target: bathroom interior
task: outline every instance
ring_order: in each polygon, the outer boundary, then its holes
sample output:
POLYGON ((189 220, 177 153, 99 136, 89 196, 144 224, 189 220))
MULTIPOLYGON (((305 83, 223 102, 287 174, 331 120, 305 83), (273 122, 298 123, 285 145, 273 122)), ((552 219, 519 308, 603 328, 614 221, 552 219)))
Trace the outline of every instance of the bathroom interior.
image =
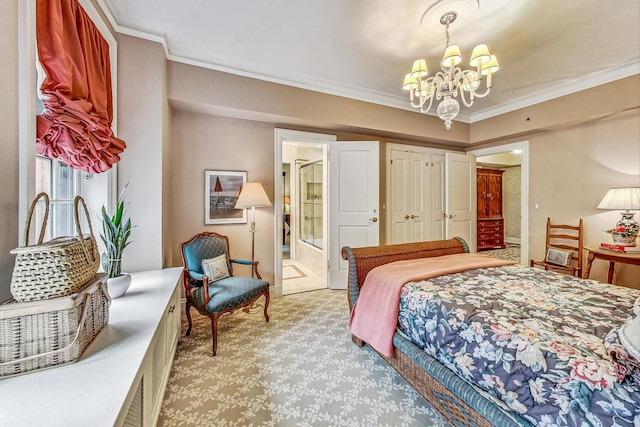
POLYGON ((283 295, 320 289, 327 287, 326 250, 325 246, 327 207, 325 202, 327 189, 325 184, 327 174, 326 145, 300 142, 284 142, 282 148, 283 192, 282 205, 282 246, 283 250, 282 261, 283 295))

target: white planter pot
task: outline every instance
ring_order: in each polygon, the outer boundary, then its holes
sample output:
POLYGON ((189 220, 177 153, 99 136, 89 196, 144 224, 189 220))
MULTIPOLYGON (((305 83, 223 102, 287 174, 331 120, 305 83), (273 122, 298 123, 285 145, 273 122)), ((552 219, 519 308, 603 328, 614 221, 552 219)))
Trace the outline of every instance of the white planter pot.
POLYGON ((107 279, 107 286, 109 294, 112 299, 117 298, 123 295, 128 289, 131 283, 131 275, 127 273, 124 273, 120 276, 116 277, 107 279))

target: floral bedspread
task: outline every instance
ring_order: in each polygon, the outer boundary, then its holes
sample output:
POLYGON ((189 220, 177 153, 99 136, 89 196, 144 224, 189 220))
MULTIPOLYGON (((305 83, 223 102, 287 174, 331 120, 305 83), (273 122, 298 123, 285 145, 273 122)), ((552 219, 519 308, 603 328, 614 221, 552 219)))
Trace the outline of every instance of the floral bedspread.
POLYGON ((407 283, 401 290, 399 321, 398 328, 415 343, 465 379, 486 391, 497 400, 536 426, 640 426, 640 388, 626 376, 625 368, 613 360, 605 347, 604 340, 609 331, 622 325, 630 314, 640 291, 577 278, 552 272, 516 266, 506 266, 452 274, 420 282, 407 283))

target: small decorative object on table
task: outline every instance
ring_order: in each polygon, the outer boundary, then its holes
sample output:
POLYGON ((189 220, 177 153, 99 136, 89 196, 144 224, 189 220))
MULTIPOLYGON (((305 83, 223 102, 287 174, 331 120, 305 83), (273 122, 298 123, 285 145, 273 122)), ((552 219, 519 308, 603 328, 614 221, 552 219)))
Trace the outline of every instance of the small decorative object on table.
POLYGON ((613 240, 616 245, 625 246, 636 246, 636 239, 638 235, 638 231, 623 225, 621 225, 605 231, 612 235, 613 240))
POLYGON ((103 205, 102 210, 102 220, 103 232, 100 236, 105 246, 106 251, 102 256, 102 264, 104 269, 108 276, 107 283, 109 293, 112 298, 117 298, 123 295, 129 287, 131 282, 131 276, 127 273, 122 273, 121 268, 122 254, 124 250, 129 243, 128 240, 130 236, 132 227, 130 218, 123 219, 125 208, 123 196, 126 185, 118 199, 116 211, 113 216, 109 215, 103 205))

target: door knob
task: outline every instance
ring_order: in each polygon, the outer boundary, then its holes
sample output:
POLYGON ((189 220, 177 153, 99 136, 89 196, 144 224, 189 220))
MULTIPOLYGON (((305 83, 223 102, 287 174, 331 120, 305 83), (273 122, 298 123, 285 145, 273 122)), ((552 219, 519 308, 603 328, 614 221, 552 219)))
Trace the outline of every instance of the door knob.
POLYGON ((411 218, 410 217, 409 215, 405 215, 405 217, 403 217, 407 220, 411 218))
POLYGON ((411 215, 411 219, 414 219, 419 218, 419 215, 411 215))
POLYGON ((377 217, 372 217, 374 218, 370 218, 370 221, 375 222, 373 223, 377 222, 378 218, 377 220, 377 217))

